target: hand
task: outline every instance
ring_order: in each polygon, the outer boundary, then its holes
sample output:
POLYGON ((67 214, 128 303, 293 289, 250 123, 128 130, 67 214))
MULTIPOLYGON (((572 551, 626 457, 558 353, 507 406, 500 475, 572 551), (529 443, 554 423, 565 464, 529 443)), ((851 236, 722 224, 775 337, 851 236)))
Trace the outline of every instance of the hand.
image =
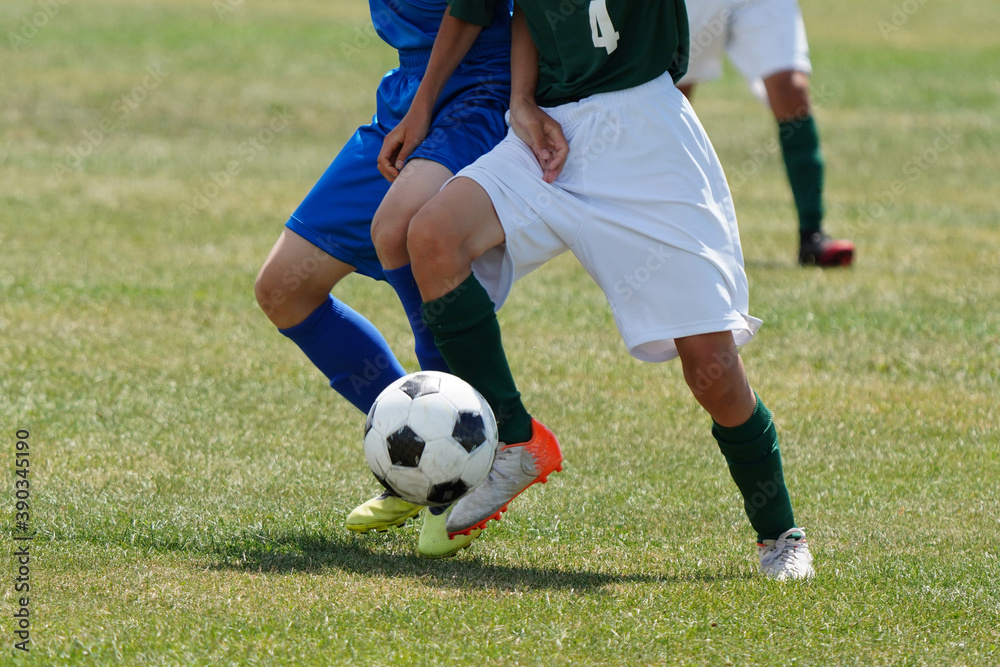
POLYGON ((377 162, 378 171, 390 182, 394 182, 409 157, 426 137, 430 126, 430 117, 412 108, 394 129, 389 132, 385 138, 377 162))
POLYGON ((568 142, 564 135, 560 124, 535 104, 530 102, 512 102, 510 110, 510 124, 516 135, 524 141, 532 150, 543 172, 543 180, 547 183, 554 182, 565 165, 569 150, 568 142))

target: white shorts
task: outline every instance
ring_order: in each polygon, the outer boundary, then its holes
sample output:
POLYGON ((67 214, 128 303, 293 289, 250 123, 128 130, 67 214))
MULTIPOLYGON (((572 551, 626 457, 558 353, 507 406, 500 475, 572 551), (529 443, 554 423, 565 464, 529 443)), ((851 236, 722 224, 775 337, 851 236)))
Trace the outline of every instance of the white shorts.
POLYGON ((455 176, 473 179, 488 192, 506 234, 506 243, 484 254, 474 264, 474 272, 499 309, 515 281, 569 249, 606 295, 622 338, 632 356, 645 361, 665 361, 677 356, 674 338, 731 330, 738 346, 750 340, 762 322, 748 315, 748 287, 732 199, 719 160, 692 108, 667 75, 629 90, 600 94, 546 111, 559 122, 571 146, 566 166, 554 184, 545 183, 533 152, 512 132, 494 149, 455 176))
POLYGON ((777 72, 791 70, 812 73, 805 28, 797 0, 687 0, 687 6, 691 37, 691 56, 687 73, 680 83, 689 84, 719 78, 722 73, 722 58, 726 54, 759 97, 763 92, 762 79, 777 72))

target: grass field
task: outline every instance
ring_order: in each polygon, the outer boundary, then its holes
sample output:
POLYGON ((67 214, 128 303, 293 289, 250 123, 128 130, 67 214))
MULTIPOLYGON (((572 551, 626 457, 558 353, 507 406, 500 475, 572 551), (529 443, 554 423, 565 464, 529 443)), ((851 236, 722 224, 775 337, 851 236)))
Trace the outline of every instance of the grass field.
MULTIPOLYGON (((269 324, 253 300, 253 278, 286 219, 349 134, 373 112, 373 86, 395 57, 371 32, 365 2, 301 0, 285 4, 245 0, 5 0, 0 7, 0 453, 8 473, 1 499, 4 527, 0 664, 47 665, 438 665, 870 664, 883 665, 994 665, 1000 663, 1000 410, 1000 290, 997 167, 1000 150, 999 5, 991 0, 956 3, 803 0, 815 68, 814 89, 828 166, 828 228, 858 243, 857 265, 846 271, 800 270, 794 263, 795 224, 770 119, 733 73, 699 89, 695 103, 732 179, 752 290, 752 312, 767 324, 743 353, 754 385, 775 412, 798 521, 808 529, 820 576, 806 585, 779 585, 756 575, 753 538, 722 460, 676 364, 644 365, 626 355, 602 296, 571 258, 562 258, 521 282, 501 318, 511 360, 530 409, 562 436, 566 471, 526 494, 465 553, 446 563, 416 558, 417 525, 383 535, 353 536, 342 528, 346 513, 376 489, 360 450, 361 418, 269 324), (29 431, 31 542, 14 542, 17 432, 29 431), (15 649, 20 598, 28 595, 30 653, 15 649), (30 594, 14 589, 25 571, 14 552, 28 544, 30 594)), ((415 369, 408 330, 391 289, 364 279, 350 279, 337 294, 370 314, 410 369, 415 369)))

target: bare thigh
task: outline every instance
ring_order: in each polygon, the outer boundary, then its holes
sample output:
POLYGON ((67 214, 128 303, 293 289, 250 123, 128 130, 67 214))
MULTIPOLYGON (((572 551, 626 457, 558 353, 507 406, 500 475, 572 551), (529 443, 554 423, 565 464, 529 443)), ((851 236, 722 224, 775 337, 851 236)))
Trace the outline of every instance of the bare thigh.
POLYGON ((373 219, 371 234, 380 262, 385 269, 397 269, 410 262, 406 247, 407 230, 413 217, 421 207, 437 194, 445 183, 453 174, 447 167, 431 160, 417 158, 409 160, 383 199, 373 219))

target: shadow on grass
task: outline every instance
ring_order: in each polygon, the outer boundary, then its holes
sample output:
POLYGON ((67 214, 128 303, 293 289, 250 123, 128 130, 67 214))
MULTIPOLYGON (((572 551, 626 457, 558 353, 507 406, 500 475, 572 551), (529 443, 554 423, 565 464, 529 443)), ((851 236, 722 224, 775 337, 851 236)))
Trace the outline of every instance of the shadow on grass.
POLYGON ((613 584, 634 583, 707 582, 751 578, 747 574, 735 571, 712 574, 693 574, 689 576, 672 576, 653 573, 623 574, 590 571, 561 567, 557 568, 527 564, 522 566, 498 565, 482 561, 473 551, 464 551, 456 558, 437 560, 420 559, 416 554, 385 553, 373 540, 380 538, 390 541, 397 539, 386 535, 330 537, 313 534, 270 535, 266 542, 213 554, 224 558, 221 562, 211 565, 209 569, 261 572, 287 574, 300 572, 319 573, 332 569, 355 573, 363 576, 427 579, 438 585, 464 589, 473 588, 492 590, 533 589, 561 589, 594 590, 613 584))

